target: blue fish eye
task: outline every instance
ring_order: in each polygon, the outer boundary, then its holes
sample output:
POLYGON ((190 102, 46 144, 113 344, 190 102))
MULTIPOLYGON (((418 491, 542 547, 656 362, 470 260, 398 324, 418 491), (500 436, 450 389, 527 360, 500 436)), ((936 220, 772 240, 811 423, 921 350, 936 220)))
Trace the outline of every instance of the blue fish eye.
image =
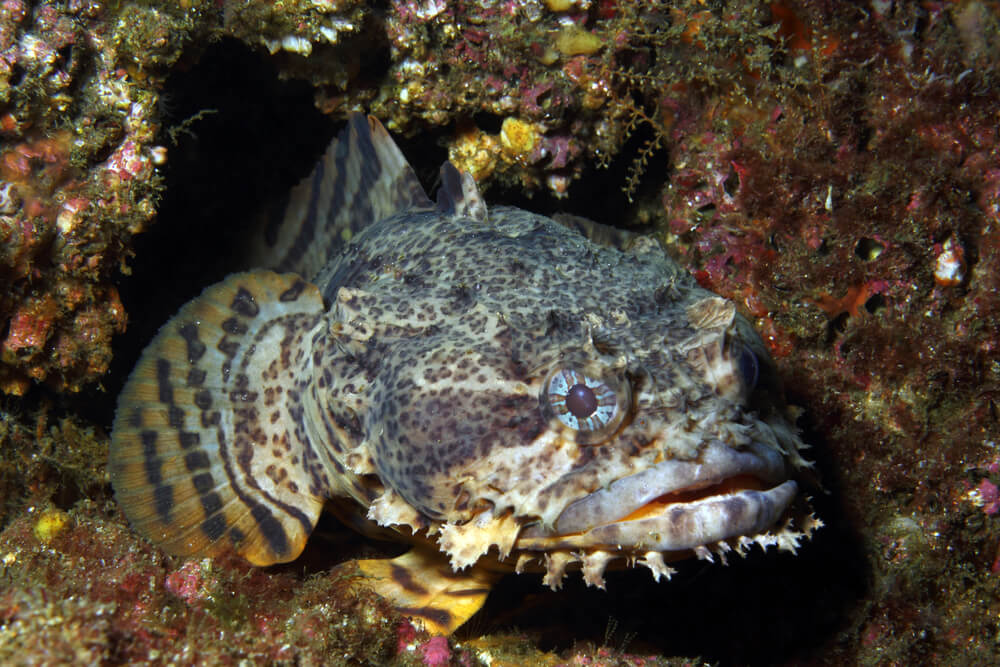
POLYGON ((592 378, 578 371, 569 369, 561 369, 551 376, 546 385, 544 399, 554 416, 562 423, 572 429, 583 432, 600 431, 619 422, 622 410, 617 392, 608 383, 601 379, 592 378))
POLYGON ((746 387, 749 391, 756 387, 759 377, 759 362, 756 355, 750 347, 746 345, 741 345, 741 349, 738 361, 738 366, 746 387))

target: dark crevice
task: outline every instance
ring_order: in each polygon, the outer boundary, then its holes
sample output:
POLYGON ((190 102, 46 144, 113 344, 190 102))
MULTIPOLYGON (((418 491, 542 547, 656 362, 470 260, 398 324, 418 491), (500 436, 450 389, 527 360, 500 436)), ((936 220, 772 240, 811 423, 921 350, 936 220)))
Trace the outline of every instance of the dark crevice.
POLYGON ((116 395, 143 348, 155 333, 183 303, 239 267, 238 249, 255 213, 285 193, 306 175, 336 132, 337 125, 314 108, 313 87, 302 81, 280 81, 274 60, 233 40, 223 40, 206 49, 189 68, 177 68, 162 90, 164 118, 159 142, 167 148, 167 161, 161 170, 166 183, 156 219, 147 231, 136 238, 130 276, 120 278, 119 289, 129 319, 127 332, 115 341, 115 357, 106 385, 110 396, 116 395))

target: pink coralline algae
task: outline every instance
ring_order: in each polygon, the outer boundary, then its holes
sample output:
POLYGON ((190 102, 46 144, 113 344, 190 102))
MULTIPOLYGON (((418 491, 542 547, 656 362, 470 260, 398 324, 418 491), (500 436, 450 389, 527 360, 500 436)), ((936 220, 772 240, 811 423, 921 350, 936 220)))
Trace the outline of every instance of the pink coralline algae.
POLYGON ((990 516, 997 514, 1000 509, 1000 491, 996 485, 987 479, 983 479, 977 488, 980 502, 983 504, 983 512, 990 516))
POLYGON ((182 599, 188 604, 194 604, 206 597, 204 577, 200 563, 192 560, 187 562, 179 569, 167 575, 164 582, 165 588, 174 595, 182 599))
POLYGON ((396 649, 398 653, 405 652, 415 642, 418 633, 416 628, 409 620, 404 620, 399 623, 396 628, 396 649))
POLYGON ((448 665, 451 657, 451 653, 449 647, 447 638, 442 636, 437 636, 430 639, 422 645, 420 649, 425 667, 442 667, 448 665))
POLYGON ((153 215, 158 180, 150 162, 157 126, 153 119, 158 97, 119 62, 121 42, 112 29, 139 28, 139 22, 105 24, 110 10, 99 2, 34 3, 7 0, 0 5, 0 154, 0 331, 4 332, 0 362, 0 393, 24 394, 32 381, 45 382, 57 390, 78 391, 104 374, 111 359, 111 337, 124 329, 125 314, 112 281, 132 236, 143 228, 153 215))
POLYGON ((42 297, 27 302, 13 314, 10 320, 7 336, 3 342, 3 356, 11 359, 29 354, 36 350, 41 350, 50 336, 53 319, 58 311, 58 305, 52 297, 42 297))
POLYGON ((152 159, 150 155, 144 154, 139 146, 133 141, 126 141, 109 157, 104 166, 109 174, 122 180, 130 180, 134 178, 148 178, 152 167, 152 159))

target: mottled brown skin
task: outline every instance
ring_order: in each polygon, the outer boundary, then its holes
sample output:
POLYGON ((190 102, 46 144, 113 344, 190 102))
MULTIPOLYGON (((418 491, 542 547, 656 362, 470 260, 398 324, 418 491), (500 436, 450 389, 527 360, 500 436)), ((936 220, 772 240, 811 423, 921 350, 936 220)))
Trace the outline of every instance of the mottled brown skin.
MULTIPOLYGON (((696 285, 652 240, 617 234, 578 219, 565 224, 512 207, 485 208, 472 180, 446 163, 436 207, 426 198, 406 162, 381 126, 358 116, 291 197, 281 221, 266 221, 259 254, 263 262, 299 273, 237 273, 186 305, 151 342, 121 395, 113 436, 110 469, 117 495, 133 525, 173 553, 209 555, 232 549, 258 565, 296 558, 328 498, 353 499, 362 529, 380 525, 439 548, 456 571, 475 563, 491 549, 518 569, 542 559, 548 585, 558 586, 566 565, 580 561, 587 583, 602 586, 605 565, 625 556, 669 577, 663 559, 759 544, 794 548, 802 534, 785 525, 769 533, 797 493, 790 468, 807 464, 798 453, 804 446, 783 416, 780 396, 763 343, 731 304, 696 285), (571 415, 563 402, 571 384, 595 411, 571 415), (656 498, 684 492, 667 503, 656 498)), ((377 565, 361 565, 369 576, 398 583, 388 593, 401 606, 424 605, 429 624, 441 610, 415 594, 407 580, 377 565)), ((468 587, 419 553, 404 568, 440 572, 437 581, 455 605, 464 590, 488 590, 487 579, 468 587)), ((453 630, 477 605, 464 601, 456 621, 440 629, 453 630)))
MULTIPOLYGON (((690 337, 683 306, 707 295, 656 247, 647 245, 643 254, 625 254, 616 249, 596 246, 552 220, 518 209, 500 208, 491 210, 489 222, 445 218, 434 212, 391 218, 371 226, 318 280, 325 299, 333 302, 342 286, 365 292, 348 303, 379 331, 356 362, 331 353, 325 365, 328 384, 320 393, 334 416, 360 375, 370 383, 356 439, 346 444, 347 449, 358 449, 369 434, 378 434, 367 446, 379 477, 430 520, 458 522, 472 516, 471 500, 493 495, 484 487, 515 488, 526 467, 545 471, 552 453, 546 450, 517 466, 476 471, 475 479, 461 480, 497 450, 529 447, 552 421, 539 404, 540 385, 553 369, 566 365, 592 366, 611 376, 628 376, 637 387, 675 386, 678 372, 693 379, 699 374, 683 361, 671 361, 662 341, 690 337)), ((665 405, 598 445, 580 448, 571 472, 589 491, 604 482, 593 460, 625 462, 655 443, 660 419, 681 419, 665 405)), ((565 483, 541 492, 542 503, 563 506, 582 492, 565 483)), ((701 382, 698 393, 712 392, 701 382)))

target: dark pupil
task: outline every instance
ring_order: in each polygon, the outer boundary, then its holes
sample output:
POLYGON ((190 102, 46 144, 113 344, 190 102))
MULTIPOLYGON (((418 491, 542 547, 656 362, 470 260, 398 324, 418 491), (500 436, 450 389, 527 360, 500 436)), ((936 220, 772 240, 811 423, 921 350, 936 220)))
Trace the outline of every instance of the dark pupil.
POLYGON ((588 417, 596 411, 598 404, 597 399, 593 391, 584 384, 579 383, 572 386, 567 393, 566 398, 566 406, 570 413, 580 419, 588 417))

